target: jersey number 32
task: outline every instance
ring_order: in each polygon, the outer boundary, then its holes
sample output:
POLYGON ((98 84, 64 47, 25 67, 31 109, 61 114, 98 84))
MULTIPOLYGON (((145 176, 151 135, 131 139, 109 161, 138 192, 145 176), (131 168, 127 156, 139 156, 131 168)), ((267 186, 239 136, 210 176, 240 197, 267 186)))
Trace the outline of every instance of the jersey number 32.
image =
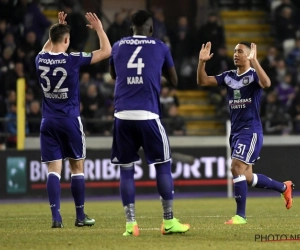
MULTIPOLYGON (((67 72, 64 68, 60 67, 58 67, 54 69, 52 73, 52 76, 56 76, 59 71, 60 73, 61 71, 62 75, 60 79, 54 88, 53 93, 57 93, 68 92, 68 88, 60 88, 67 76, 67 72)), ((51 86, 49 77, 50 67, 44 66, 39 66, 39 70, 41 70, 43 71, 40 76, 41 78, 45 80, 47 85, 45 87, 43 83, 41 83, 41 86, 44 92, 48 92, 51 90, 51 86)))

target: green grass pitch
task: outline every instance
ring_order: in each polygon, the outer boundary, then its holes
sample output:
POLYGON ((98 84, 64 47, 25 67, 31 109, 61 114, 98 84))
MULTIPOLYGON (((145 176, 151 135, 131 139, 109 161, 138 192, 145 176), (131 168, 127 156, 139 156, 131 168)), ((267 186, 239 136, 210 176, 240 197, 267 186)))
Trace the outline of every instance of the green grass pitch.
POLYGON ((160 227, 162 219, 162 210, 159 200, 139 200, 136 204, 137 221, 140 228, 140 237, 122 237, 125 227, 125 221, 123 209, 120 201, 86 201, 85 210, 88 215, 96 219, 96 223, 93 227, 75 228, 74 223, 75 209, 72 202, 62 202, 61 211, 65 228, 59 229, 51 229, 51 220, 50 209, 47 203, 22 203, 0 204, 0 249, 63 249, 120 249, 124 250, 129 249, 144 250, 151 249, 170 249, 174 250, 195 249, 199 250, 230 249, 273 249, 287 249, 292 250, 300 249, 300 241, 273 241, 263 242, 259 240, 255 241, 255 235, 268 235, 269 239, 274 239, 269 235, 287 235, 290 239, 290 235, 300 235, 300 224, 298 198, 294 198, 294 206, 289 210, 285 210, 284 201, 279 198, 248 198, 247 205, 248 225, 224 225, 224 221, 231 218, 235 211, 235 199, 219 198, 180 199, 174 200, 174 208, 175 216, 185 223, 191 223, 191 230, 184 234, 163 236, 160 232, 160 227))

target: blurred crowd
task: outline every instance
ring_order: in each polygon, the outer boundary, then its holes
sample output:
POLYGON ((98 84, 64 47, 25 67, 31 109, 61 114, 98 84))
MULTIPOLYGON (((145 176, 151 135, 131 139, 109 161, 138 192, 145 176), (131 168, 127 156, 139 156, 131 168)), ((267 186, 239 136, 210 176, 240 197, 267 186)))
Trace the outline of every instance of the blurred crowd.
POLYGON ((293 134, 300 134, 300 17, 300 2, 288 0, 274 0, 270 2, 270 18, 272 26, 271 33, 274 38, 274 44, 270 46, 265 57, 262 59, 261 64, 270 78, 272 83, 272 88, 268 89, 262 103, 261 112, 264 124, 264 129, 266 134, 284 135, 293 134))
MULTIPOLYGON (((0 0, 0 147, 15 147, 16 143, 16 133, 17 127, 16 123, 17 103, 16 94, 18 78, 24 78, 26 87, 25 99, 26 103, 26 136, 32 136, 39 135, 39 129, 42 115, 41 110, 42 91, 39 85, 35 67, 35 58, 42 48, 48 37, 48 31, 52 23, 43 13, 43 7, 39 0, 0 0)), ((83 67, 80 75, 81 109, 86 134, 97 134, 110 135, 113 117, 113 97, 114 83, 107 72, 107 62, 91 67, 83 67)), ((85 14, 74 4, 78 1, 67 0, 59 1, 58 9, 65 11, 68 15, 66 21, 71 27, 69 52, 76 51, 84 51, 89 37, 89 32, 86 26, 85 14)))
MULTIPOLYGON (((37 79, 35 67, 35 57, 42 47, 48 36, 48 29, 52 24, 43 13, 42 6, 38 0, 0 0, 0 133, 5 134, 0 140, 0 146, 5 141, 8 147, 16 145, 16 79, 23 77, 26 82, 26 135, 38 135, 41 116, 41 102, 42 94, 37 79)), ((271 30, 270 35, 274 37, 274 43, 268 50, 266 57, 262 59, 261 64, 271 79, 272 83, 272 88, 266 91, 262 101, 261 113, 266 134, 300 134, 300 5, 300 1, 282 0, 269 0, 269 6, 271 30)), ((155 6, 150 8, 154 18, 154 37, 163 40, 169 47, 173 56, 179 79, 178 90, 193 89, 198 89, 196 82, 196 73, 199 51, 202 44, 208 41, 212 42, 213 57, 207 64, 207 74, 214 75, 235 68, 232 59, 228 54, 224 28, 218 12, 210 11, 207 16, 206 21, 202 26, 198 27, 185 16, 179 16, 176 23, 176 27, 169 27, 165 19, 164 10, 155 6)), ((81 68, 80 78, 81 112, 86 134, 111 135, 114 108, 113 101, 114 82, 108 72, 108 60, 98 64, 81 68)), ((83 51, 86 47, 89 38, 89 34, 82 9, 76 7, 75 0, 61 0, 58 7, 68 14, 67 21, 71 28, 71 44, 68 52, 75 51, 83 51)), ((185 119, 178 114, 179 101, 176 95, 176 89, 163 86, 160 99, 167 132, 171 135, 186 135, 185 119)), ((130 24, 130 17, 134 9, 122 9, 115 13, 114 17, 106 31, 111 44, 123 37, 131 35, 130 24)), ((228 116, 226 90, 219 88, 209 90, 210 102, 217 106, 217 116, 225 120, 228 116)))

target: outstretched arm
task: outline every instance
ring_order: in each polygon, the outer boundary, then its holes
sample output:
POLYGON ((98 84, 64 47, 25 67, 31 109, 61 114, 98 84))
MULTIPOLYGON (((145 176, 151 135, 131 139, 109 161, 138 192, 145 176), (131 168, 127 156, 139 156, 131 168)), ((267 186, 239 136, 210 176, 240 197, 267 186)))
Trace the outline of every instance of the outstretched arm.
POLYGON ((248 55, 248 60, 250 61, 252 66, 255 70, 258 76, 259 80, 259 85, 263 88, 268 88, 271 86, 271 82, 269 77, 268 77, 266 73, 261 66, 258 60, 257 59, 257 52, 256 45, 255 43, 251 43, 251 49, 249 57, 248 55))
POLYGON ((51 50, 52 44, 50 38, 48 38, 48 39, 44 45, 42 49, 42 51, 49 52, 51 50))
POLYGON ((203 43, 199 55, 199 59, 197 71, 197 83, 201 86, 216 86, 218 85, 217 81, 214 76, 207 76, 207 74, 205 70, 205 66, 206 62, 212 58, 213 54, 210 54, 211 46, 211 42, 208 42, 204 45, 203 43))
POLYGON ((91 23, 87 25, 89 28, 94 29, 97 33, 99 40, 100 45, 100 49, 93 51, 93 55, 91 60, 91 64, 96 63, 109 57, 111 53, 111 46, 106 34, 103 29, 102 23, 101 22, 95 13, 88 12, 87 14, 86 12, 86 19, 91 23))
MULTIPOLYGON (((63 12, 59 12, 58 15, 58 22, 61 24, 67 24, 67 21, 66 23, 65 19, 67 15, 68 14, 66 14, 63 12)), ((52 44, 50 38, 48 38, 48 39, 44 45, 42 49, 42 51, 43 51, 47 52, 51 50, 52 46, 52 44)))

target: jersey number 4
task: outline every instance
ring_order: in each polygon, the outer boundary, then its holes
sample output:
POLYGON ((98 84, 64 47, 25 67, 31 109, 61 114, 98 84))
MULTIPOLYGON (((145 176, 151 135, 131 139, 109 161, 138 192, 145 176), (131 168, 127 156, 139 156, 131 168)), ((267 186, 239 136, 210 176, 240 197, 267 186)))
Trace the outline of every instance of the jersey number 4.
MULTIPOLYGON (((52 76, 56 76, 58 72, 62 72, 62 75, 60 79, 56 85, 53 91, 53 93, 57 93, 68 92, 68 88, 64 88, 60 89, 61 86, 65 80, 67 76, 67 72, 64 68, 60 67, 58 67, 54 69, 52 73, 52 76)), ((40 76, 40 77, 46 81, 46 88, 41 82, 41 86, 44 92, 49 92, 51 88, 50 80, 47 74, 50 70, 50 67, 44 66, 39 66, 39 70, 41 70, 43 71, 40 76)))
POLYGON ((134 63, 135 60, 142 48, 142 46, 138 46, 133 53, 130 58, 127 64, 127 68, 136 68, 137 70, 137 75, 141 75, 142 74, 142 70, 145 66, 145 65, 142 60, 142 58, 137 58, 137 63, 134 63))

